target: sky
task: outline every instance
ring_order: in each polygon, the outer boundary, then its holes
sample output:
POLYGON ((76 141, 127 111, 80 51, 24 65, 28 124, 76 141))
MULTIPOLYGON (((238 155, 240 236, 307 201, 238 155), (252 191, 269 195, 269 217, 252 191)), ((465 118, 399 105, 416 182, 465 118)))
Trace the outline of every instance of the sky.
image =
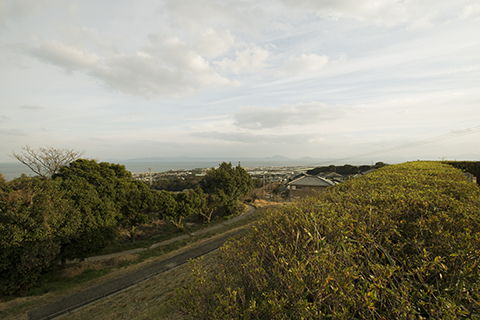
POLYGON ((385 159, 480 159, 480 3, 476 0, 254 0, 102 0, 0 0, 0 162, 14 162, 8 155, 22 150, 22 146, 63 148, 84 151, 85 157, 102 160, 150 157, 268 157, 279 155, 294 159, 303 157, 345 159, 366 158, 376 162, 385 159))

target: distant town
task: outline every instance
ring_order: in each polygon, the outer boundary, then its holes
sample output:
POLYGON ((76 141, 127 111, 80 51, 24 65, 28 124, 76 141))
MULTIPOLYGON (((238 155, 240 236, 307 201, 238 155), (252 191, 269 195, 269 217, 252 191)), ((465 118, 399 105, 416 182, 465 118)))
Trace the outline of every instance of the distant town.
MULTIPOLYGON (((301 174, 306 174, 307 171, 313 169, 312 167, 302 166, 267 166, 263 167, 243 167, 254 179, 260 179, 266 183, 271 183, 276 182, 281 183, 285 183, 291 178, 301 174)), ((180 178, 184 178, 194 176, 201 177, 205 175, 207 171, 212 168, 195 168, 197 169, 182 170, 170 170, 162 172, 152 172, 132 173, 134 180, 140 180, 148 184, 149 183, 153 184, 155 181, 168 179, 173 177, 180 178)))

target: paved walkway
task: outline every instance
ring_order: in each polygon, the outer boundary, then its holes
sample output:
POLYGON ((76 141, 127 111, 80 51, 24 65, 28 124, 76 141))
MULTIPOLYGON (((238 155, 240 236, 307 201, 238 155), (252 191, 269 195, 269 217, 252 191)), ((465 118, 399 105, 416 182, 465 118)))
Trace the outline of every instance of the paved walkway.
MULTIPOLYGON (((145 248, 137 248, 115 253, 103 255, 89 257, 82 260, 85 262, 89 262, 103 260, 122 255, 133 254, 147 250, 170 244, 179 241, 190 238, 195 236, 204 234, 224 227, 242 219, 254 213, 256 209, 252 206, 248 205, 248 209, 246 212, 231 219, 215 225, 210 227, 205 228, 192 233, 183 235, 170 239, 157 243, 145 248)), ((67 264, 78 263, 81 261, 78 258, 73 260, 67 260, 67 264)))
MULTIPOLYGON (((29 320, 41 320, 52 319, 108 296, 137 284, 151 277, 186 263, 188 260, 197 258, 217 249, 227 241, 231 237, 245 232, 242 230, 221 237, 165 260, 156 263, 131 273, 90 288, 29 311, 27 313, 29 320)), ((248 216, 255 212, 255 208, 250 205, 247 212, 232 219, 208 228, 203 229, 189 235, 185 235, 158 243, 153 245, 148 248, 140 248, 112 254, 87 258, 86 261, 96 261, 110 258, 115 256, 133 253, 154 248, 187 238, 193 236, 203 234, 224 227, 248 216)))

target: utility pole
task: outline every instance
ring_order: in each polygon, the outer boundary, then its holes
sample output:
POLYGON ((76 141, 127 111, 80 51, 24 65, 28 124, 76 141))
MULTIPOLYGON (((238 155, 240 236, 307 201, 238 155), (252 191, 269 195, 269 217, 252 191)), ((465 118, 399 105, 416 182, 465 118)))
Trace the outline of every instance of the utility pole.
POLYGON ((265 201, 265 172, 267 171, 263 171, 263 189, 262 187, 263 193, 263 198, 265 201))
POLYGON ((150 187, 152 184, 152 167, 149 167, 149 173, 150 171, 149 177, 150 187))

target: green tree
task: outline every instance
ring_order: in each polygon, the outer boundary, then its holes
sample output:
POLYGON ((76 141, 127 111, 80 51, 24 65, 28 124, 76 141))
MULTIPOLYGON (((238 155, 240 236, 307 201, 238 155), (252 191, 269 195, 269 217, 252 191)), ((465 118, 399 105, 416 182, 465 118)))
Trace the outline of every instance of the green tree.
POLYGON ((130 183, 126 183, 126 186, 119 192, 123 195, 119 196, 124 200, 120 209, 121 216, 119 224, 125 229, 129 230, 131 239, 133 239, 136 228, 141 224, 149 221, 149 213, 159 210, 156 202, 155 197, 158 192, 149 188, 146 184, 141 181, 131 181, 130 183))
POLYGON ((183 230, 184 228, 182 221, 185 218, 191 215, 194 211, 193 199, 189 192, 182 192, 175 195, 176 201, 176 208, 174 217, 169 219, 179 230, 183 230))
POLYGON ((201 178, 192 173, 191 175, 184 176, 180 177, 174 176, 173 177, 169 176, 164 177, 160 180, 155 180, 153 183, 152 188, 158 190, 172 191, 176 191, 180 192, 186 189, 193 189, 197 187, 201 178))
POLYGON ((57 177, 56 180, 61 181, 61 185, 65 192, 65 196, 73 201, 74 206, 81 220, 81 224, 77 232, 63 242, 62 245, 60 257, 64 266, 66 259, 84 258, 99 251, 113 241, 116 237, 118 228, 117 225, 121 217, 118 209, 112 199, 108 197, 102 197, 96 189, 94 185, 88 183, 84 177, 70 177, 64 180, 57 177))
POLYGON ((215 194, 208 194, 203 191, 199 186, 196 189, 188 191, 190 196, 190 201, 195 211, 202 219, 206 223, 210 223, 213 214, 216 210, 220 204, 220 198, 215 194))
POLYGON ((79 178, 83 179, 95 189, 99 197, 104 201, 111 201, 120 214, 119 221, 121 226, 127 228, 136 226, 147 221, 148 217, 147 212, 155 210, 155 194, 158 192, 151 190, 144 182, 132 180, 132 174, 122 165, 103 162, 99 163, 94 160, 79 159, 68 166, 61 168, 60 173, 54 176, 66 180, 79 178))
POLYGON ((161 191, 156 196, 157 200, 157 204, 159 209, 159 217, 163 219, 164 218, 168 220, 174 224, 179 230, 183 229, 183 225, 181 222, 183 218, 182 211, 186 210, 179 210, 179 206, 176 197, 173 193, 166 191, 161 191))
POLYGON ((67 166, 61 167, 59 173, 53 177, 62 181, 62 186, 66 191, 68 197, 74 201, 75 206, 79 212, 82 220, 82 225, 78 233, 62 246, 62 260, 74 258, 83 258, 100 250, 110 243, 116 237, 119 223, 126 227, 131 227, 145 220, 145 208, 144 199, 150 199, 148 195, 142 195, 142 191, 149 194, 151 191, 132 180, 131 174, 123 165, 113 164, 103 162, 99 163, 94 160, 78 159, 67 166))
POLYGON ((212 194, 216 194, 220 199, 227 212, 232 212, 238 203, 240 198, 241 197, 247 194, 252 190, 254 183, 250 175, 239 165, 233 168, 231 163, 222 162, 217 169, 213 168, 209 170, 204 178, 201 182, 201 188, 206 192, 212 194))
POLYGON ((80 217, 58 182, 37 177, 33 178, 23 176, 7 183, 0 174, 0 295, 24 294, 28 288, 34 285, 41 273, 49 268, 59 252, 63 242, 68 239, 77 232, 81 224, 80 217))

